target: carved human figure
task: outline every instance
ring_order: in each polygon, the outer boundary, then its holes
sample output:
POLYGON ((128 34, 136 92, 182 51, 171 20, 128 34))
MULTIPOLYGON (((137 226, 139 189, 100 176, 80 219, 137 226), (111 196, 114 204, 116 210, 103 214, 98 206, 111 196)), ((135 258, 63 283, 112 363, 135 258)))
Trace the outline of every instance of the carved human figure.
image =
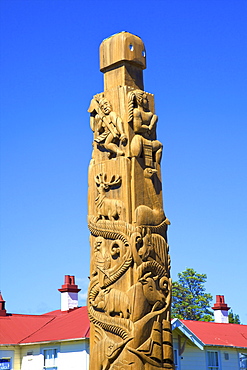
POLYGON ((88 313, 91 324, 90 357, 90 370, 150 370, 167 369, 174 370, 170 321, 171 287, 169 250, 167 242, 167 227, 170 223, 164 212, 162 198, 162 184, 160 166, 163 146, 156 136, 156 129, 158 118, 154 111, 152 95, 144 91, 142 71, 145 67, 145 46, 137 36, 124 32, 105 39, 100 48, 100 56, 101 70, 104 74, 104 91, 93 96, 89 109, 90 115, 90 125, 93 132, 93 153, 89 169, 88 225, 91 234, 90 238, 91 250, 90 279, 88 294, 88 313))
POLYGON ((107 271, 110 267, 110 255, 105 252, 105 241, 103 237, 99 236, 95 238, 94 247, 94 255, 95 265, 96 269, 93 271, 92 275, 94 276, 98 274, 98 278, 100 286, 104 286, 104 280, 105 276, 109 277, 107 271))
POLYGON ((124 152, 119 148, 119 143, 125 145, 127 142, 127 137, 124 132, 123 123, 120 117, 116 113, 112 111, 112 107, 110 102, 106 98, 102 98, 98 101, 93 98, 90 105, 89 110, 88 110, 91 114, 90 122, 91 128, 95 133, 94 141, 99 145, 103 147, 108 151, 110 156, 111 153, 117 156, 123 156, 124 152))
POLYGON ((159 117, 149 110, 147 94, 143 91, 139 90, 136 90, 129 93, 128 102, 129 109, 128 114, 129 114, 128 123, 133 122, 133 128, 135 135, 132 140, 131 145, 131 152, 132 156, 136 157, 140 157, 142 153, 144 157, 146 166, 153 167, 153 160, 160 164, 162 153, 163 146, 161 142, 156 139, 156 125, 159 117))
POLYGON ((146 261, 151 258, 153 258, 154 259, 152 255, 154 251, 154 249, 152 241, 152 235, 150 231, 150 229, 148 229, 146 234, 142 239, 142 244, 139 250, 138 249, 138 254, 140 257, 142 261, 146 261))

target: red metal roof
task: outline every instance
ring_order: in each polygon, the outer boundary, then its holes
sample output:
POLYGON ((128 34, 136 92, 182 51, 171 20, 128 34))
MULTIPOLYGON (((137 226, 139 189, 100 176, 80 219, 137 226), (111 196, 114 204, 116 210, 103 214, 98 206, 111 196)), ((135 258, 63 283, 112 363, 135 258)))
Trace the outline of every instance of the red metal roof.
POLYGON ((31 315, 26 315, 16 314, 10 315, 12 314, 5 316, 0 316, 0 344, 16 344, 20 342, 24 338, 32 332, 37 330, 46 324, 53 319, 53 317, 40 315, 41 316, 31 315))
MULTIPOLYGON (((41 315, 30 315, 8 314, 5 316, 0 316, 0 345, 15 344, 33 343, 51 341, 55 341, 84 338, 89 338, 89 323, 87 307, 80 307, 67 312, 62 312, 58 310, 41 315)), ((226 346, 230 346, 243 348, 247 348, 247 325, 229 324, 209 322, 185 320, 178 320, 184 325, 202 342, 206 345, 226 346)))
POLYGON ((226 346, 231 346, 236 347, 247 348, 247 325, 243 325, 226 323, 204 322, 202 321, 180 320, 183 324, 201 340, 205 345, 226 346))
POLYGON ((11 344, 33 343, 38 342, 84 338, 89 338, 89 321, 87 311, 87 307, 81 307, 67 312, 55 311, 42 315, 29 315, 7 314, 7 316, 0 316, 0 344, 4 345, 11 344))

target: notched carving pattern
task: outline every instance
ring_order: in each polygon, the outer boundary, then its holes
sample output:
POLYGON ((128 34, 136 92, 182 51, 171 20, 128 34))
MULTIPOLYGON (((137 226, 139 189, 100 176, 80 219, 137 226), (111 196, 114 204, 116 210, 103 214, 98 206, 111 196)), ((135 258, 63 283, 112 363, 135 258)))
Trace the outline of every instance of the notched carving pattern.
POLYGON ((122 59, 121 47, 123 40, 129 54, 143 52, 143 44, 139 45, 136 36, 124 33, 118 38, 116 34, 107 44, 102 61, 110 60, 115 61, 113 65, 104 65, 105 92, 94 96, 90 104, 90 125, 94 135, 93 148, 93 155, 89 171, 89 205, 88 226, 90 231, 91 257, 90 280, 88 294, 88 311, 91 324, 91 355, 90 370, 143 370, 174 369, 170 321, 171 285, 169 248, 166 235, 170 222, 164 212, 162 200, 162 189, 160 168, 163 146, 156 136, 158 117, 154 112, 153 96, 141 90, 143 84, 136 84, 142 77, 142 71, 135 62, 128 63, 128 58, 122 59), (130 86, 119 82, 123 80, 130 81, 130 86), (114 88, 115 77, 117 82, 114 88))

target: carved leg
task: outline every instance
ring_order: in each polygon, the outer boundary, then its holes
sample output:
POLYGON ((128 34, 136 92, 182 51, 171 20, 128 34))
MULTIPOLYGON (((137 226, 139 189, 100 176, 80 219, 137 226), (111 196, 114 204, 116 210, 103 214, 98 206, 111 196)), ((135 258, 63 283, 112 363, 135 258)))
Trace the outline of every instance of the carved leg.
POLYGON ((163 145, 157 140, 156 140, 152 142, 153 151, 155 154, 155 161, 159 164, 160 164, 162 155, 163 147, 163 145))
POLYGON ((140 135, 135 135, 132 140, 131 143, 131 155, 135 157, 140 157, 142 150, 143 145, 142 144, 142 136, 140 135))
POLYGON ((125 154, 124 153, 122 150, 120 150, 118 146, 112 142, 113 140, 113 135, 112 134, 108 135, 108 136, 105 141, 104 147, 110 152, 116 154, 117 156, 121 156, 125 154))

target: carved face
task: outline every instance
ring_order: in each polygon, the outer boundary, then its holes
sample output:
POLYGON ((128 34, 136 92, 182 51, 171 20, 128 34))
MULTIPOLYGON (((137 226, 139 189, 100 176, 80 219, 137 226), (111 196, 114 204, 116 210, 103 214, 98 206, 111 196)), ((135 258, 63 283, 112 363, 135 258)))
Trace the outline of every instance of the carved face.
POLYGON ((136 91, 136 98, 138 105, 143 107, 144 109, 148 109, 148 100, 147 95, 143 92, 142 91, 138 91, 137 93, 136 91))
POLYGON ((100 251, 101 249, 102 244, 103 246, 104 239, 101 237, 97 237, 94 244, 94 248, 95 252, 100 251))
POLYGON ((112 108, 111 105, 108 100, 104 99, 102 99, 99 103, 101 109, 103 113, 107 115, 111 112, 112 108))
POLYGON ((144 107, 142 108, 148 108, 148 101, 147 96, 148 95, 144 94, 142 96, 142 104, 140 104, 144 107))

